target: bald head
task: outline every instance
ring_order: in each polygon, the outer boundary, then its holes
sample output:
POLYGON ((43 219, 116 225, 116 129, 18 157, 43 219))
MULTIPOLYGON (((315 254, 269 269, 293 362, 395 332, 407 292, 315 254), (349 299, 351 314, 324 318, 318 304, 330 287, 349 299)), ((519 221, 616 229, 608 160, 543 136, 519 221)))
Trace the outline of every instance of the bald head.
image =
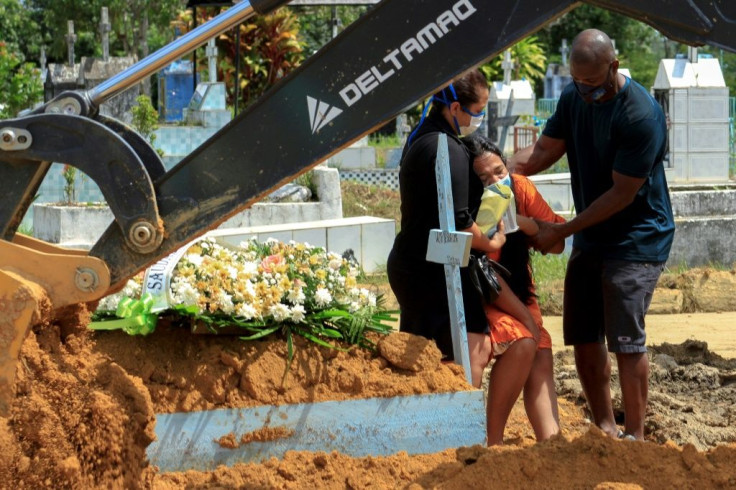
POLYGON ((595 29, 587 29, 578 34, 573 41, 570 57, 570 63, 580 65, 600 65, 604 64, 608 65, 616 59, 615 51, 611 39, 602 31, 595 29))

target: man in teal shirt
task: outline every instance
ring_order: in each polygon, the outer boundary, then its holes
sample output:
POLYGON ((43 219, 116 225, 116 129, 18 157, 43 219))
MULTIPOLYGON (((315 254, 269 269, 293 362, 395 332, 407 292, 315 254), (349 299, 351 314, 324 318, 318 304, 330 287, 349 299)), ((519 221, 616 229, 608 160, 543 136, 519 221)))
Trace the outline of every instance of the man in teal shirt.
POLYGON ((536 144, 512 156, 510 165, 516 173, 531 175, 548 168, 567 152, 576 217, 563 224, 540 223, 540 231, 534 239, 536 247, 543 252, 561 239, 573 235, 573 249, 567 268, 563 314, 565 344, 574 346, 577 371, 595 423, 610 436, 643 440, 647 398, 649 366, 646 354, 644 320, 655 287, 669 254, 674 234, 674 223, 663 164, 667 135, 665 117, 661 108, 641 85, 619 73, 619 63, 609 37, 599 30, 589 29, 580 33, 573 42, 570 59, 572 81, 562 93, 557 108, 536 144), (625 415, 624 431, 619 430, 614 419, 610 389, 610 361, 608 351, 616 354, 625 415))

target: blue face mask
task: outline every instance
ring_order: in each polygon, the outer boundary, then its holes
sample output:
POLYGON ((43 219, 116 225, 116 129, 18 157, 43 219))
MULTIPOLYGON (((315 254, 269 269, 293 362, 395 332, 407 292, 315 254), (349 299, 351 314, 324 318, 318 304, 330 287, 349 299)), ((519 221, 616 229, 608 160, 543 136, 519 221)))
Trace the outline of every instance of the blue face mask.
POLYGON ((499 185, 505 185, 509 187, 511 187, 512 183, 512 181, 510 173, 507 173, 506 177, 505 177, 496 183, 499 185))

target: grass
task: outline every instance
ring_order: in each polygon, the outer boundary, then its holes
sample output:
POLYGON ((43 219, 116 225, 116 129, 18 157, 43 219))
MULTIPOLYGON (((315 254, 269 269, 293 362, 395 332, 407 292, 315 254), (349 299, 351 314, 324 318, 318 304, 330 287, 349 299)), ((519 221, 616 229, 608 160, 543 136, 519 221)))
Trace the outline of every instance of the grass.
POLYGON ((536 287, 536 292, 539 305, 544 314, 561 314, 562 307, 560 294, 566 271, 569 254, 550 254, 546 255, 536 252, 532 252, 531 257, 532 268, 536 287))
POLYGON ((532 268, 534 273, 535 281, 538 285, 559 281, 564 279, 569 255, 565 254, 554 254, 544 255, 534 251, 531 255, 532 268))
POLYGON ((294 181, 295 184, 300 185, 306 187, 310 190, 313 199, 317 198, 317 187, 314 181, 313 176, 314 175, 312 171, 309 171, 304 173, 297 177, 294 181))
POLYGON ((399 148, 403 147, 403 144, 397 135, 387 135, 375 134, 370 136, 368 144, 375 149, 376 155, 376 164, 378 168, 385 168, 388 162, 387 160, 388 156, 388 150, 399 148))
POLYGON ((400 197, 399 192, 386 187, 363 184, 350 180, 341 182, 343 213, 343 217, 368 216, 373 216, 383 218, 396 220, 397 226, 400 221, 400 197))
POLYGON ((549 168, 539 174, 547 174, 564 173, 569 172, 569 165, 567 157, 567 154, 565 154, 556 162, 549 168))
POLYGON ((383 149, 401 147, 402 143, 397 135, 387 135, 375 134, 370 136, 368 142, 369 146, 375 147, 377 149, 383 149))

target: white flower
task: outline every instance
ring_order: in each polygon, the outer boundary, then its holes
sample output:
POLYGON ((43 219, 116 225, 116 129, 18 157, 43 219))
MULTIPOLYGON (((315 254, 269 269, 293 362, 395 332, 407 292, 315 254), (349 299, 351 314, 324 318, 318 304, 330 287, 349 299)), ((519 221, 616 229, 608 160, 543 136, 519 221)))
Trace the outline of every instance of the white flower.
POLYGON ((231 315, 235 311, 235 307, 231 296, 224 291, 219 291, 215 297, 215 301, 217 308, 227 315, 231 315))
POLYGON ((329 267, 334 270, 339 270, 342 264, 342 259, 340 258, 333 257, 329 262, 329 267))
POLYGON ((248 303, 241 303, 236 306, 235 312, 237 316, 242 317, 246 320, 250 320, 256 317, 257 313, 256 309, 252 304, 248 303))
POLYGON ((120 293, 116 293, 105 297, 100 300, 98 304, 97 311, 116 311, 120 301, 124 295, 120 293))
POLYGON ((292 289, 288 292, 287 296, 287 300, 292 304, 297 305, 303 304, 306 298, 301 288, 297 289, 292 289))
POLYGON ((199 293, 192 285, 185 281, 180 281, 175 278, 171 285, 172 295, 172 300, 175 304, 179 304, 187 306, 192 305, 198 305, 199 293))
POLYGON ((140 296, 142 289, 142 285, 131 279, 132 280, 128 280, 124 288, 118 293, 124 296, 134 298, 140 296))
POLYGON ((315 301, 318 306, 327 306, 332 300, 332 295, 327 289, 319 287, 315 292, 315 301))
POLYGON ((303 306, 301 305, 295 305, 291 310, 291 320, 296 323, 302 322, 306 316, 306 312, 303 306))
POLYGON ((195 254, 188 254, 183 258, 186 260, 196 267, 202 266, 203 258, 201 255, 195 254))
POLYGON ((251 276, 257 274, 258 270, 258 263, 254 261, 247 261, 242 264, 241 269, 243 273, 249 276, 251 276))
POLYGON ((281 303, 273 305, 269 308, 269 314, 273 317, 276 322, 282 322, 290 318, 290 312, 288 306, 281 303))

